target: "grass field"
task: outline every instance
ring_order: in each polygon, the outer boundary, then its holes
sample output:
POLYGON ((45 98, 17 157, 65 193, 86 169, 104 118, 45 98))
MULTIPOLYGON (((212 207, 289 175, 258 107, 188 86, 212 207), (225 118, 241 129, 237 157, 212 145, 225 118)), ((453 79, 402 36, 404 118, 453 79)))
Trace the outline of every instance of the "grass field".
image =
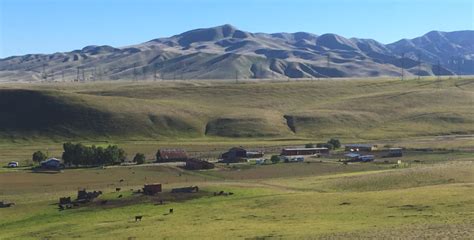
POLYGON ((9 169, 0 167, 0 200, 17 203, 13 208, 0 208, 0 239, 331 239, 474 239, 474 79, 428 79, 404 81, 389 79, 332 80, 285 82, 266 82, 250 81, 237 84, 228 81, 176 82, 131 82, 68 84, 0 84, 0 165, 16 159, 23 165, 29 164, 33 151, 40 150, 48 152, 50 156, 61 156, 63 142, 68 141, 99 145, 117 144, 125 149, 130 158, 137 152, 145 153, 147 160, 152 161, 157 149, 178 147, 187 149, 191 156, 213 159, 228 148, 235 146, 265 150, 267 156, 279 152, 282 147, 325 141, 332 137, 338 138, 344 143, 372 143, 407 148, 402 158, 378 159, 372 163, 341 164, 336 156, 324 158, 308 158, 305 163, 255 165, 250 163, 225 165, 219 163, 216 169, 201 171, 188 171, 172 166, 129 166, 101 168, 67 169, 60 173, 33 173, 29 168, 9 169), (59 197, 75 195, 80 188, 104 191, 103 195, 94 202, 60 212, 57 205, 59 197), (153 197, 132 194, 132 190, 153 182, 164 183, 164 193, 153 197), (167 193, 172 187, 199 185, 200 194, 176 195, 167 193), (228 196, 213 196, 217 191, 234 192, 228 196), (136 215, 144 215, 141 223, 134 220, 136 215), (159 198, 165 199, 165 205, 157 205, 159 198), (109 200, 108 204, 102 206, 100 200, 109 200), (117 187, 123 188, 121 192, 114 192, 117 187))
POLYGON ((222 169, 206 171, 187 172, 171 167, 153 167, 69 170, 59 174, 37 174, 21 171, 0 174, 2 197, 17 203, 14 207, 0 210, 2 214, 0 221, 1 239, 62 239, 66 238, 107 239, 216 239, 229 238, 234 239, 325 238, 389 238, 395 233, 405 239, 434 238, 469 239, 473 237, 474 191, 474 166, 471 159, 459 162, 455 160, 447 163, 429 164, 400 169, 382 168, 369 164, 357 164, 317 167, 321 163, 282 164, 245 168, 233 171, 234 177, 230 177, 229 170, 222 169), (165 202, 165 205, 156 205, 156 197, 141 197, 133 195, 128 189, 136 188, 145 181, 157 181, 165 183, 165 191, 174 186, 200 185, 202 194, 184 201, 165 202), (73 195, 78 186, 106 190, 101 199, 109 199, 110 203, 105 206, 95 203, 80 208, 62 211, 54 204, 59 196, 73 195), (209 193, 222 190, 235 193, 230 196, 213 196, 209 193), (280 176, 279 168, 287 168, 293 175, 280 176), (309 175, 306 171, 307 165, 313 165, 315 170, 309 175), (142 223, 133 221, 135 215, 143 215, 142 223), (116 193, 111 190, 120 185, 125 192, 116 193), (174 214, 168 214, 169 207, 174 209, 174 214), (124 194, 123 198, 117 200, 117 194, 124 194), (119 183, 118 178, 124 178, 125 182, 119 183))

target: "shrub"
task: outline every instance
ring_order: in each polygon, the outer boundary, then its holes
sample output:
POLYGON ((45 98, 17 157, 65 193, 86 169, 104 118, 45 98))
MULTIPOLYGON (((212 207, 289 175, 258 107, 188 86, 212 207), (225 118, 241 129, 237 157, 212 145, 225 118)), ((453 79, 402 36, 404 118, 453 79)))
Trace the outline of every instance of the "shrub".
POLYGON ((279 162, 280 162, 280 156, 278 155, 272 155, 270 160, 271 160, 272 163, 275 164, 279 162))
POLYGON ((331 138, 327 143, 332 145, 333 147, 333 149, 337 149, 341 147, 341 143, 340 143, 339 139, 331 138))
POLYGON ((37 151, 33 153, 32 158, 33 162, 37 162, 38 163, 47 159, 48 156, 44 153, 41 151, 37 151))
POLYGON ((142 153, 136 153, 136 154, 133 159, 133 162, 136 162, 137 164, 141 164, 145 163, 145 155, 142 153))
POLYGON ((307 143, 306 145, 305 143, 305 148, 313 148, 316 146, 312 143, 307 143))

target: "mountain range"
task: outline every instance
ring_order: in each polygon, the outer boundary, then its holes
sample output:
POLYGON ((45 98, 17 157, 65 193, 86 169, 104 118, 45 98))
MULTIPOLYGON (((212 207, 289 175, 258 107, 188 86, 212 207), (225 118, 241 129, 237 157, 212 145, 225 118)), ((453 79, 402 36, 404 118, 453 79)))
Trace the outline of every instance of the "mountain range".
POLYGON ((432 31, 420 37, 412 39, 404 39, 386 45, 371 39, 347 38, 334 34, 318 35, 304 32, 288 33, 252 33, 240 30, 233 26, 227 24, 217 27, 197 29, 166 38, 159 38, 135 45, 117 48, 109 46, 87 46, 80 50, 50 54, 31 54, 0 59, 0 81, 85 81, 126 79, 131 80, 213 79, 292 78, 359 77, 402 76, 463 75, 474 75, 474 30, 448 32, 432 31))

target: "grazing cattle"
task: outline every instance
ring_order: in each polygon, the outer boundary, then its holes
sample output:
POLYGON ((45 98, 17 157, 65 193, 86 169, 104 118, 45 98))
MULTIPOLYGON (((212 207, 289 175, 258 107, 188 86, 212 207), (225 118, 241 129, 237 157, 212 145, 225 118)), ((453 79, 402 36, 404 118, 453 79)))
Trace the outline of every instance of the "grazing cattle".
POLYGON ((116 191, 117 192, 121 191, 121 188, 117 188, 115 189, 116 191))
POLYGON ((5 203, 2 201, 0 201, 0 208, 7 208, 15 205, 15 203, 5 203))
POLYGON ((71 203, 71 197, 62 197, 59 199, 59 203, 62 204, 66 204, 71 203))
POLYGON ((172 214, 173 212, 173 208, 169 209, 169 214, 172 214))
POLYGON ((141 221, 143 216, 135 216, 135 222, 140 221, 141 221))
POLYGON ((122 194, 118 196, 118 198, 122 198, 122 194))
POLYGON ((124 180, 125 179, 120 179, 119 182, 123 182, 124 180))
POLYGON ((233 195, 234 193, 233 192, 229 192, 229 195, 233 195))

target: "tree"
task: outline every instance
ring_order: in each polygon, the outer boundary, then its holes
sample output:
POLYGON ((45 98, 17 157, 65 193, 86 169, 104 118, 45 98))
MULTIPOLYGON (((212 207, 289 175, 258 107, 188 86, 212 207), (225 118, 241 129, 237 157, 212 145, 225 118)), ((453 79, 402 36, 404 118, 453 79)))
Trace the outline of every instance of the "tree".
POLYGON ((314 144, 312 143, 307 143, 306 145, 305 143, 305 148, 314 148, 314 144))
POLYGON ((143 164, 145 161, 145 155, 142 153, 136 153, 135 157, 133 158, 133 162, 136 162, 138 164, 143 164))
POLYGON ((281 158, 280 160, 280 156, 276 155, 272 155, 270 160, 271 160, 272 163, 275 164, 279 162, 280 162, 281 158))
POLYGON ((37 151, 33 153, 32 158, 33 162, 37 162, 38 163, 47 159, 47 155, 41 151, 37 151))
POLYGON ((331 144, 332 144, 335 150, 336 149, 341 147, 341 143, 340 143, 339 139, 332 138, 326 143, 331 144))

